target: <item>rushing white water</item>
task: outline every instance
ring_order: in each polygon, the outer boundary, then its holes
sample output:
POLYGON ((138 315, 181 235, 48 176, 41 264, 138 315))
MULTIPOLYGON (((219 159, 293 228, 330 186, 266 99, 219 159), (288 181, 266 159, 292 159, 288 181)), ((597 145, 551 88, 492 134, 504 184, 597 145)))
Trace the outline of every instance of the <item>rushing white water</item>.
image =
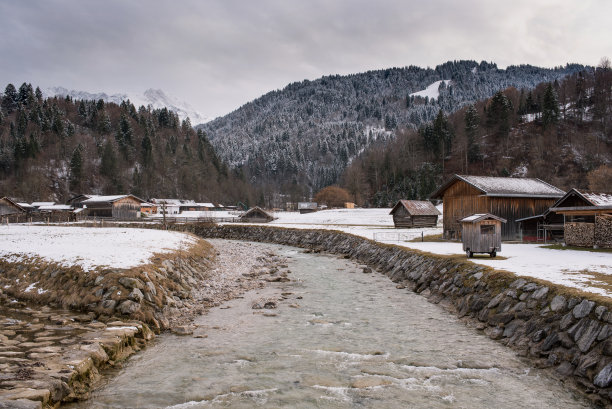
POLYGON ((396 289, 394 284, 380 274, 363 274, 354 262, 329 256, 306 254, 295 248, 258 244, 264 249, 274 248, 277 253, 287 257, 292 280, 288 283, 275 283, 266 289, 246 294, 244 298, 234 300, 198 319, 199 327, 193 337, 161 336, 155 344, 135 357, 88 401, 68 406, 76 408, 361 408, 513 408, 521 407, 554 408, 579 408, 590 406, 547 372, 533 369, 510 350, 458 321, 455 317, 407 290, 396 289), (251 302, 261 297, 278 296, 283 292, 286 299, 274 310, 252 310, 251 302))

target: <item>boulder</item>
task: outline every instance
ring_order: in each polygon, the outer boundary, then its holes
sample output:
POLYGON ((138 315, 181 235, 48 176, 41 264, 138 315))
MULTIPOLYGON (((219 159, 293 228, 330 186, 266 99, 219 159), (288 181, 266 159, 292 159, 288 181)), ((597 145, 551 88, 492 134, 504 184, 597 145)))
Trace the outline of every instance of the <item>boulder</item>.
POLYGON ((576 319, 580 319, 590 314, 595 305, 595 302, 584 299, 584 300, 575 306, 572 311, 573 315, 576 319))
POLYGON ((612 364, 608 364, 597 374, 593 381, 593 384, 601 388, 609 387, 612 383, 612 364))
POLYGON ((128 315, 132 314, 138 311, 141 307, 139 303, 134 302, 130 300, 126 300, 121 303, 118 307, 119 312, 123 314, 128 315))
POLYGON ((141 290, 145 288, 145 285, 140 279, 131 277, 121 277, 118 281, 121 285, 129 289, 137 288, 141 290))
POLYGON ((140 303, 144 296, 140 289, 136 288, 134 288, 128 297, 129 299, 134 301, 140 303))
POLYGON ((565 297, 561 295, 556 295, 552 300, 550 305, 550 309, 555 312, 564 310, 567 304, 566 298, 565 297))

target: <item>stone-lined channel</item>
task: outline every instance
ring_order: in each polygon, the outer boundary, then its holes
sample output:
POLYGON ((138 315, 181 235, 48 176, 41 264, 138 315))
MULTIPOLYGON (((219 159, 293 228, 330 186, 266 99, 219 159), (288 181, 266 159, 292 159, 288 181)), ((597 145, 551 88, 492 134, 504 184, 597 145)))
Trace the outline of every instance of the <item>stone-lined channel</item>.
POLYGON ((241 408, 264 407, 310 408, 315 407, 346 408, 445 408, 449 407, 494 408, 534 407, 543 408, 572 408, 591 407, 572 388, 551 377, 551 371, 536 370, 511 350, 469 327, 438 306, 406 289, 399 289, 384 275, 362 273, 362 267, 352 261, 333 256, 306 254, 300 249, 268 244, 253 244, 264 253, 271 249, 287 259, 290 282, 271 283, 266 289, 248 292, 244 297, 233 300, 197 319, 198 329, 189 338, 163 334, 152 346, 133 358, 87 401, 67 406, 71 408, 194 408, 223 407, 241 408), (275 310, 253 310, 251 304, 262 298, 282 299, 275 310))

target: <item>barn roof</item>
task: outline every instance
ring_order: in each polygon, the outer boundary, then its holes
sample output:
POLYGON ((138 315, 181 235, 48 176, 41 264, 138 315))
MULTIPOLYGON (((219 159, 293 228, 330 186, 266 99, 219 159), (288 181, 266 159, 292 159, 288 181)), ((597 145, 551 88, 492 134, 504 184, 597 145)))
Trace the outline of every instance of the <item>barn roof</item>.
POLYGON ((436 216, 441 215, 440 211, 429 201, 405 200, 400 200, 393 208, 389 214, 394 214, 399 208, 403 206, 411 216, 436 216))
POLYGON ((442 198, 445 191, 457 181, 462 181, 470 185, 480 191, 486 196, 499 197, 521 197, 544 198, 559 198, 563 196, 565 192, 537 178, 521 178, 501 177, 481 176, 455 175, 433 193, 430 198, 442 198))
POLYGON ((1 199, 0 197, 0 201, 3 201, 7 203, 11 206, 15 208, 21 212, 25 212, 25 209, 13 200, 8 197, 2 197, 1 199))
POLYGON ((82 203, 86 205, 88 204, 95 203, 101 203, 103 202, 112 203, 121 199, 128 198, 126 197, 131 197, 142 203, 145 202, 145 201, 135 196, 130 194, 125 194, 127 195, 120 195, 98 196, 93 196, 89 199, 83 201, 82 203))
POLYGON ((32 202, 31 205, 33 207, 38 207, 36 208, 43 206, 52 206, 56 203, 54 202, 32 202))
POLYGON ((484 213, 482 214, 475 214, 471 215, 459 220, 460 222, 465 223, 476 223, 484 220, 491 219, 497 220, 502 222, 506 224, 507 220, 489 213, 484 213))
POLYGON ((40 206, 37 210, 44 211, 70 211, 74 210, 72 206, 68 205, 54 204, 55 205, 45 206, 40 206))
POLYGON ((263 216, 273 221, 274 217, 264 210, 257 206, 250 209, 240 217, 246 219, 250 217, 259 215, 263 216))

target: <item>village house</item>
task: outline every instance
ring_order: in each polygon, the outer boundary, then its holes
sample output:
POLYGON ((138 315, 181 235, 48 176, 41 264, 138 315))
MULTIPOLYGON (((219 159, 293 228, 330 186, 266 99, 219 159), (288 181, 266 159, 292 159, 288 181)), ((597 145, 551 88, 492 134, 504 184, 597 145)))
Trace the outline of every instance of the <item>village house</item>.
POLYGON ((157 214, 158 210, 158 206, 152 203, 147 202, 143 202, 140 206, 140 212, 147 215, 151 216, 152 215, 157 214))
POLYGON ((258 207, 255 207, 250 209, 243 215, 240 218, 241 221, 251 223, 266 223, 274 220, 274 217, 267 212, 262 209, 258 207))
POLYGON ((145 201, 131 194, 129 195, 96 196, 81 202, 86 215, 92 217, 110 217, 125 220, 135 219, 140 217, 141 204, 145 201))
POLYGON ((537 178, 522 178, 475 176, 454 175, 431 195, 431 199, 442 199, 444 204, 443 221, 443 237, 447 239, 459 239, 461 235, 461 225, 460 220, 470 215, 489 213, 507 220, 507 223, 502 225, 501 240, 515 240, 520 238, 520 232, 517 220, 523 218, 541 214, 565 194, 565 192, 537 178))
POLYGON ((612 194, 583 192, 576 189, 571 189, 549 209, 549 211, 563 217, 564 235, 565 244, 578 246, 612 248, 612 194))
POLYGON ((396 228, 433 227, 437 226, 438 216, 441 214, 435 206, 429 201, 405 200, 400 200, 393 208, 390 213, 393 217, 394 224, 396 228))
POLYGON ((25 214, 26 210, 16 202, 11 199, 7 197, 2 197, 0 200, 0 216, 18 214, 25 214))
POLYGON ((176 215, 180 213, 181 203, 180 199, 156 199, 154 198, 150 200, 154 204, 158 206, 158 213, 161 214, 172 215, 176 215))

